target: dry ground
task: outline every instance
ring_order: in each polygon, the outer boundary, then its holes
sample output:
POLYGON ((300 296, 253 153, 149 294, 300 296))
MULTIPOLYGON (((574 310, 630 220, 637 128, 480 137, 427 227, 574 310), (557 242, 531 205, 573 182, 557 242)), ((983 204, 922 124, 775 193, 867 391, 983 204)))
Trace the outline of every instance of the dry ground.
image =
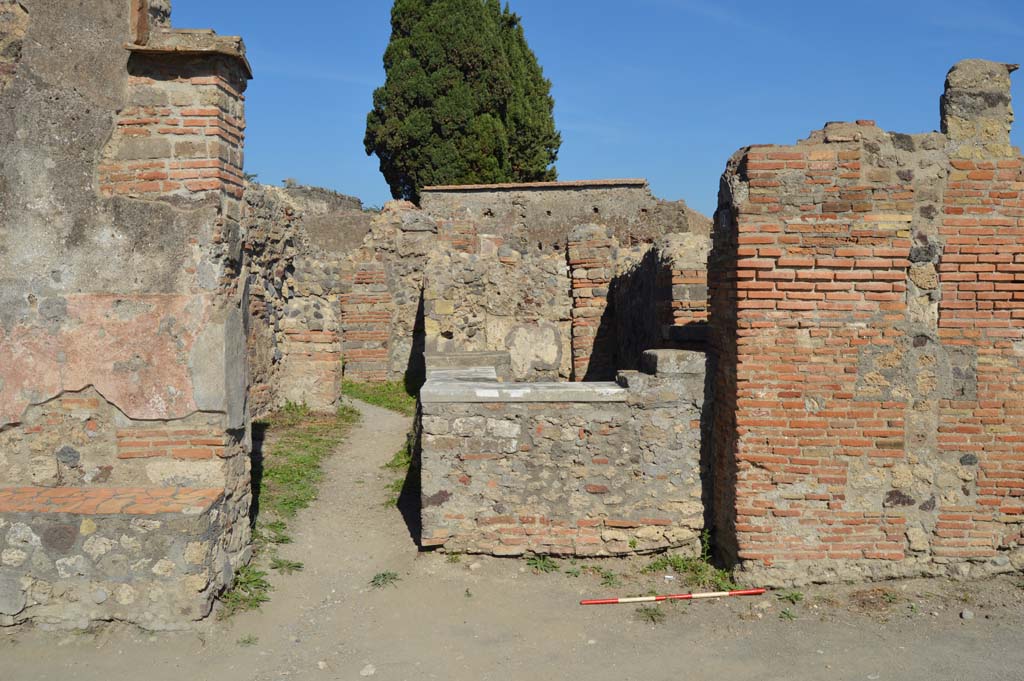
POLYGON ((27 629, 0 632, 0 678, 4 681, 117 681, 121 679, 212 681, 303 679, 586 679, 590 681, 640 679, 777 679, 1024 680, 1024 575, 968 584, 929 580, 803 589, 796 604, 778 599, 779 593, 756 598, 661 605, 667 616, 659 625, 644 621, 633 606, 579 607, 579 598, 673 590, 663 575, 639 576, 644 561, 604 561, 599 564, 625 576, 621 588, 603 587, 595 574, 569 575, 570 562, 560 561, 561 573, 535 574, 522 560, 463 557, 455 563, 443 554, 418 554, 399 511, 382 505, 392 475, 380 468, 402 444, 409 419, 371 406, 359 405, 365 420, 328 462, 328 475, 319 500, 293 523, 295 543, 282 548, 281 556, 305 562, 305 571, 288 576, 273 575, 273 598, 261 611, 243 613, 225 622, 210 621, 197 633, 152 635, 116 625, 74 634, 27 629), (373 590, 369 580, 383 571, 394 571, 401 578, 394 586, 373 590), (961 619, 964 609, 974 613, 973 619, 961 619))

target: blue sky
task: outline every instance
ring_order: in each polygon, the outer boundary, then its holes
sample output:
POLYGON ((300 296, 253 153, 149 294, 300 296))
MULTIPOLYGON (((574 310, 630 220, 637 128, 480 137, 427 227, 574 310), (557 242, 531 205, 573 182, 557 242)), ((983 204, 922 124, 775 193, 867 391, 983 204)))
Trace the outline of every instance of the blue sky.
MULTIPOLYGON (((949 65, 963 58, 978 57, 1016 63, 1024 62, 1024 2, 1017 0, 866 0, 855 2, 789 0, 511 0, 512 9, 522 16, 528 40, 553 84, 556 122, 564 137, 558 165, 560 180, 645 176, 661 198, 684 199, 705 214, 714 211, 719 177, 729 156, 738 148, 753 143, 793 143, 828 121, 871 118, 887 129, 913 134, 938 128, 938 100, 949 65)), ((287 177, 358 196, 368 205, 380 205, 391 197, 374 158, 365 156, 362 139, 374 88, 383 83, 382 56, 389 37, 389 0, 173 0, 176 28, 208 28, 245 37, 255 75, 248 92, 247 170, 269 184, 287 177)), ((1024 112, 1024 70, 1013 87, 1020 110, 1024 112)), ((1024 144, 1024 122, 1014 133, 1015 144, 1024 144)))

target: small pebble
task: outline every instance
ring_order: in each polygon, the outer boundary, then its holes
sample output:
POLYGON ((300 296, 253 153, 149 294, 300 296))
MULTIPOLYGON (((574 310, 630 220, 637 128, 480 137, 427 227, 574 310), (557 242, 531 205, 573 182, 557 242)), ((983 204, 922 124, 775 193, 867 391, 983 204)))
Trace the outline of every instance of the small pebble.
POLYGON ((322 660, 317 662, 317 665, 320 670, 326 670, 327 668, 327 663, 322 660))
POLYGON ((960 614, 960 618, 963 620, 973 620, 975 616, 974 611, 964 609, 960 614))
POLYGON ((474 562, 469 565, 469 570, 474 571, 478 570, 482 568, 482 564, 479 562, 474 562))
POLYGON ((376 670, 375 666, 372 664, 367 664, 360 672, 360 676, 366 677, 371 676, 375 674, 376 670))

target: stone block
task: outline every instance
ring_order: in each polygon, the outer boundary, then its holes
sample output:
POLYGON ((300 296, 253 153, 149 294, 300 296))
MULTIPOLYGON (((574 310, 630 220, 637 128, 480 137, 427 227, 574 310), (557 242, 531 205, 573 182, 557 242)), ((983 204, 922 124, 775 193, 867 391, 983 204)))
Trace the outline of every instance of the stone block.
POLYGON ((642 353, 641 360, 641 369, 647 374, 666 377, 677 376, 704 376, 706 364, 706 353, 695 351, 660 349, 658 350, 647 350, 642 353))

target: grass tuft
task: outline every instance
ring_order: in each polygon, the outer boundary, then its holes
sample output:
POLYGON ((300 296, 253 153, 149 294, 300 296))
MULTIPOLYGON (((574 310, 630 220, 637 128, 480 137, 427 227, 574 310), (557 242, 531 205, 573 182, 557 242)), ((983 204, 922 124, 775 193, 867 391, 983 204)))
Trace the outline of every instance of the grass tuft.
POLYGON ((527 558, 526 561, 527 566, 531 568, 538 573, 550 573, 559 571, 559 564, 549 556, 543 555, 535 555, 527 558))
POLYGON ((370 586, 376 589, 381 589, 390 586, 396 586, 400 578, 398 574, 392 571, 385 571, 376 574, 370 581, 370 586))
POLYGON ((304 406, 291 411, 287 407, 268 420, 268 427, 275 437, 270 449, 264 456, 261 488, 259 494, 261 513, 269 512, 281 519, 289 519, 316 499, 318 486, 323 477, 322 462, 341 441, 350 429, 359 419, 359 411, 344 405, 333 416, 313 417, 304 406))
POLYGON ((603 567, 594 565, 588 565, 583 567, 584 570, 600 577, 601 585, 607 587, 617 587, 621 586, 622 582, 619 576, 613 571, 603 567))
POLYGON ((676 554, 665 554, 660 556, 645 567, 642 572, 648 574, 658 572, 671 571, 683 578, 687 585, 694 588, 712 588, 718 591, 732 590, 737 588, 731 579, 728 571, 717 568, 711 563, 709 534, 705 531, 702 535, 702 551, 699 557, 687 557, 676 554))
POLYGON ((637 616, 641 621, 652 624, 660 624, 666 619, 667 615, 662 609, 656 606, 640 606, 635 611, 637 616))
POLYGON ((298 561, 294 561, 278 557, 273 557, 270 564, 271 569, 275 570, 284 574, 293 574, 293 573, 304 570, 304 563, 298 561))
POLYGON ((610 570, 605 569, 600 571, 602 586, 609 587, 618 587, 623 583, 617 574, 610 570))
POLYGON ((801 591, 792 590, 787 592, 777 594, 778 599, 794 605, 804 600, 804 596, 801 591))
MULTIPOLYGON (((415 447, 414 434, 411 430, 407 435, 405 444, 394 455, 391 460, 384 464, 382 468, 402 476, 392 481, 384 487, 388 495, 383 503, 384 507, 397 507, 407 481, 411 481, 415 488, 419 479, 418 472, 411 469, 415 463, 413 452, 415 447)), ((419 493, 414 488, 413 493, 419 493)))
POLYGON ((269 593, 273 588, 266 579, 267 573, 250 565, 246 565, 236 570, 233 587, 222 595, 223 608, 219 611, 218 616, 222 619, 228 618, 238 612, 256 609, 269 600, 269 593))
POLYGON ((350 381, 342 381, 342 393, 349 397, 408 416, 415 416, 417 400, 415 396, 408 393, 403 382, 361 383, 350 381))

